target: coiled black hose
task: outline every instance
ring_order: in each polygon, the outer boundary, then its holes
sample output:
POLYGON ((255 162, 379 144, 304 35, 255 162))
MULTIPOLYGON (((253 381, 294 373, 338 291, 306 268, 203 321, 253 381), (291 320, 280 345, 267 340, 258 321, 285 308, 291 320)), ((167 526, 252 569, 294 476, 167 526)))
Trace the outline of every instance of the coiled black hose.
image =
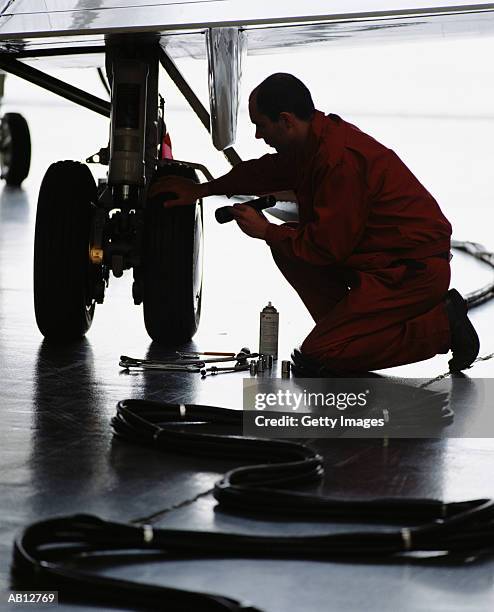
MULTIPOLYGON (((452 241, 452 246, 453 248, 466 253, 488 265, 492 268, 494 268, 494 253, 486 250, 483 246, 477 243, 466 241, 452 241)), ((494 282, 491 282, 483 287, 466 295, 465 297, 470 309, 485 303, 494 298, 494 282)))
POLYGON ((244 605, 236 600, 218 595, 188 591, 109 578, 63 566, 64 561, 74 561, 78 556, 112 552, 161 552, 160 560, 234 557, 325 560, 349 560, 368 561, 405 559, 416 551, 440 552, 450 561, 467 561, 494 552, 494 500, 483 499, 465 503, 469 507, 448 518, 425 523, 416 527, 382 532, 357 532, 298 537, 275 537, 152 528, 148 526, 139 527, 102 520, 92 515, 78 515, 38 522, 27 528, 15 544, 13 569, 16 576, 31 586, 61 590, 67 596, 122 604, 126 607, 138 604, 140 609, 163 610, 170 612, 182 612, 186 610, 200 610, 206 612, 261 612, 258 608, 244 605))
MULTIPOLYGON (((319 519, 352 518, 387 521, 419 520, 431 520, 444 517, 447 512, 455 514, 458 510, 453 503, 450 507, 434 500, 364 500, 355 505, 355 500, 336 499, 290 490, 321 480, 324 474, 322 457, 306 445, 290 441, 253 438, 241 436, 243 412, 213 406, 168 404, 142 400, 125 400, 118 403, 116 416, 112 420, 112 426, 116 435, 134 443, 142 443, 164 451, 238 459, 252 464, 230 470, 215 484, 214 496, 222 508, 237 511, 267 514, 274 514, 278 517, 294 516, 319 519), (213 427, 230 428, 227 434, 205 433, 205 429, 213 427)), ((443 426, 450 423, 453 415, 451 409, 442 403, 428 404, 427 422, 442 422, 443 426)), ((408 426, 410 418, 406 412, 403 416, 408 426)), ((264 416, 269 417, 271 413, 263 411, 264 416)))
POLYGON ((344 500, 318 496, 286 489, 314 482, 323 476, 322 458, 306 445, 295 442, 240 437, 242 412, 208 406, 188 406, 136 400, 119 401, 112 425, 117 436, 165 451, 215 455, 258 463, 230 470, 215 486, 214 494, 220 505, 228 509, 275 511, 278 516, 296 515, 321 520, 404 522, 412 527, 360 532, 335 533, 306 537, 276 537, 152 528, 148 525, 137 526, 106 521, 90 515, 77 515, 44 521, 30 525, 15 543, 13 568, 14 576, 26 586, 59 589, 65 597, 103 601, 144 609, 169 611, 198 610, 206 612, 260 612, 258 608, 247 606, 236 600, 218 595, 183 590, 108 578, 74 568, 74 562, 81 556, 133 551, 137 555, 147 552, 160 552, 160 560, 235 557, 383 561, 407 560, 415 553, 431 553, 431 558, 450 563, 463 563, 494 552, 494 500, 482 499, 446 504, 437 500, 411 499, 344 500), (219 434, 206 431, 214 425, 230 432, 219 434))

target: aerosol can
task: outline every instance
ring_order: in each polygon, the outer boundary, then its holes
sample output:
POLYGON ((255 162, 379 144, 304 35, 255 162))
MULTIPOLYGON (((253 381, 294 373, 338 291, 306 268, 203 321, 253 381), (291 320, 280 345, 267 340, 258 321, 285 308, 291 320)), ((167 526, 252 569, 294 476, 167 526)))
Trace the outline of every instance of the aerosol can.
POLYGON ((265 355, 272 355, 273 359, 277 359, 278 353, 278 340, 279 318, 279 314, 270 301, 268 304, 260 313, 260 325, 259 348, 259 353, 265 355))

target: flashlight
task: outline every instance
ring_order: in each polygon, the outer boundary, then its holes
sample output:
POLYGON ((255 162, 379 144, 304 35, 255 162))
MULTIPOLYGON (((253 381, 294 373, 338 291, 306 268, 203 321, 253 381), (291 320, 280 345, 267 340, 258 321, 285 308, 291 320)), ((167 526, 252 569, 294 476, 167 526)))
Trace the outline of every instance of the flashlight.
MULTIPOLYGON (((273 195, 265 196, 242 203, 249 206, 250 206, 259 212, 264 209, 273 207, 276 203, 276 199, 273 195)), ((233 212, 233 206, 227 206, 219 208, 215 211, 215 217, 218 222, 222 224, 232 221, 234 219, 233 212)))

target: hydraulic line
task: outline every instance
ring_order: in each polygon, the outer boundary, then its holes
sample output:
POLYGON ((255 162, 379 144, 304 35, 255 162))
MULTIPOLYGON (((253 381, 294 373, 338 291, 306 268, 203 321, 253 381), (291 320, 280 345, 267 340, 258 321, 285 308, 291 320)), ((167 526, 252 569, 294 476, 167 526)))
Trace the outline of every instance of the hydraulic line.
POLYGON ((223 509, 276 512, 278 518, 293 515, 325 521, 405 523, 406 527, 294 537, 264 536, 154 528, 147 524, 138 526, 105 521, 92 515, 77 515, 37 522, 26 528, 15 544, 12 571, 17 582, 34 588, 57 589, 66 598, 88 599, 154 610, 165 609, 169 612, 196 610, 215 612, 262 612, 233 599, 208 593, 194 592, 109 578, 77 568, 78 557, 119 560, 119 554, 138 562, 142 554, 159 553, 159 560, 229 558, 263 558, 374 562, 393 562, 414 561, 418 552, 422 563, 466 563, 494 553, 494 500, 482 499, 451 503, 430 499, 409 499, 343 500, 286 490, 316 482, 323 477, 322 459, 312 448, 297 442, 250 438, 240 436, 242 412, 212 406, 169 404, 138 400, 120 401, 112 425, 116 435, 129 441, 168 452, 219 456, 257 463, 231 470, 215 486, 214 495, 223 509), (207 428, 213 426, 229 433, 210 433, 207 428))
POLYGON ((135 560, 141 553, 160 552, 160 560, 215 558, 260 558, 355 561, 364 562, 413 560, 414 552, 441 552, 448 562, 468 562, 474 559, 494 552, 494 500, 483 499, 468 502, 469 506, 450 518, 429 522, 418 526, 379 532, 356 532, 297 537, 279 537, 166 529, 155 529, 148 525, 140 527, 108 521, 89 515, 77 515, 38 522, 29 526, 14 545, 13 577, 32 587, 59 590, 67 597, 119 603, 126 607, 138 605, 139 609, 164 610, 168 612, 182 612, 186 610, 200 610, 206 612, 262 612, 257 608, 245 605, 234 599, 208 593, 194 592, 104 577, 94 573, 75 569, 74 564, 81 555, 85 557, 104 553, 107 560, 118 559, 118 552, 128 555, 133 550, 135 560), (63 561, 70 561, 70 567, 63 567, 63 561))
MULTIPOLYGON (((166 452, 184 452, 195 455, 207 455, 256 463, 228 471, 215 485, 214 496, 222 509, 283 517, 297 516, 311 519, 357 518, 378 519, 393 522, 403 520, 431 520, 455 514, 459 508, 454 504, 448 505, 432 500, 365 500, 356 505, 355 500, 337 499, 286 489, 305 486, 321 480, 324 474, 322 457, 309 447, 301 443, 284 440, 262 439, 242 436, 243 412, 213 406, 168 404, 142 400, 125 400, 118 403, 116 416, 112 420, 112 426, 116 435, 129 441, 145 444, 166 452)), ((449 424, 453 418, 451 408, 439 402, 434 406, 429 404, 421 411, 414 410, 414 416, 393 414, 393 422, 401 418, 403 426, 410 427, 414 420, 416 427, 425 421, 440 427, 449 424)), ((263 411, 264 417, 279 416, 278 412, 263 411)))
MULTIPOLYGON (((466 241, 452 241, 452 247, 463 252, 464 252, 494 268, 494 253, 486 250, 483 246, 477 243, 466 241)), ((494 282, 492 282, 487 285, 477 290, 470 293, 465 296, 469 308, 472 308, 481 305, 494 298, 494 282)))

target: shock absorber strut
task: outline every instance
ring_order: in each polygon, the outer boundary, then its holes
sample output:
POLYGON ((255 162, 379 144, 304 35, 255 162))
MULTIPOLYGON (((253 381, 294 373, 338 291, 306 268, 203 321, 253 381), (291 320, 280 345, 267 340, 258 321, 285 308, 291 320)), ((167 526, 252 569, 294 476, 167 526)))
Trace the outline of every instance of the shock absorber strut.
POLYGON ((113 201, 115 206, 121 206, 137 199, 139 190, 145 185, 145 145, 148 67, 146 63, 138 60, 121 60, 113 62, 112 71, 112 91, 109 174, 108 180, 113 192, 113 201))
POLYGON ((105 260, 112 269, 114 276, 121 276, 124 270, 139 267, 142 237, 143 213, 146 195, 146 187, 157 165, 158 117, 158 48, 156 39, 147 37, 134 39, 130 42, 117 37, 107 40, 107 71, 111 85, 111 102, 108 189, 111 196, 104 205, 109 217, 106 236, 105 260))

